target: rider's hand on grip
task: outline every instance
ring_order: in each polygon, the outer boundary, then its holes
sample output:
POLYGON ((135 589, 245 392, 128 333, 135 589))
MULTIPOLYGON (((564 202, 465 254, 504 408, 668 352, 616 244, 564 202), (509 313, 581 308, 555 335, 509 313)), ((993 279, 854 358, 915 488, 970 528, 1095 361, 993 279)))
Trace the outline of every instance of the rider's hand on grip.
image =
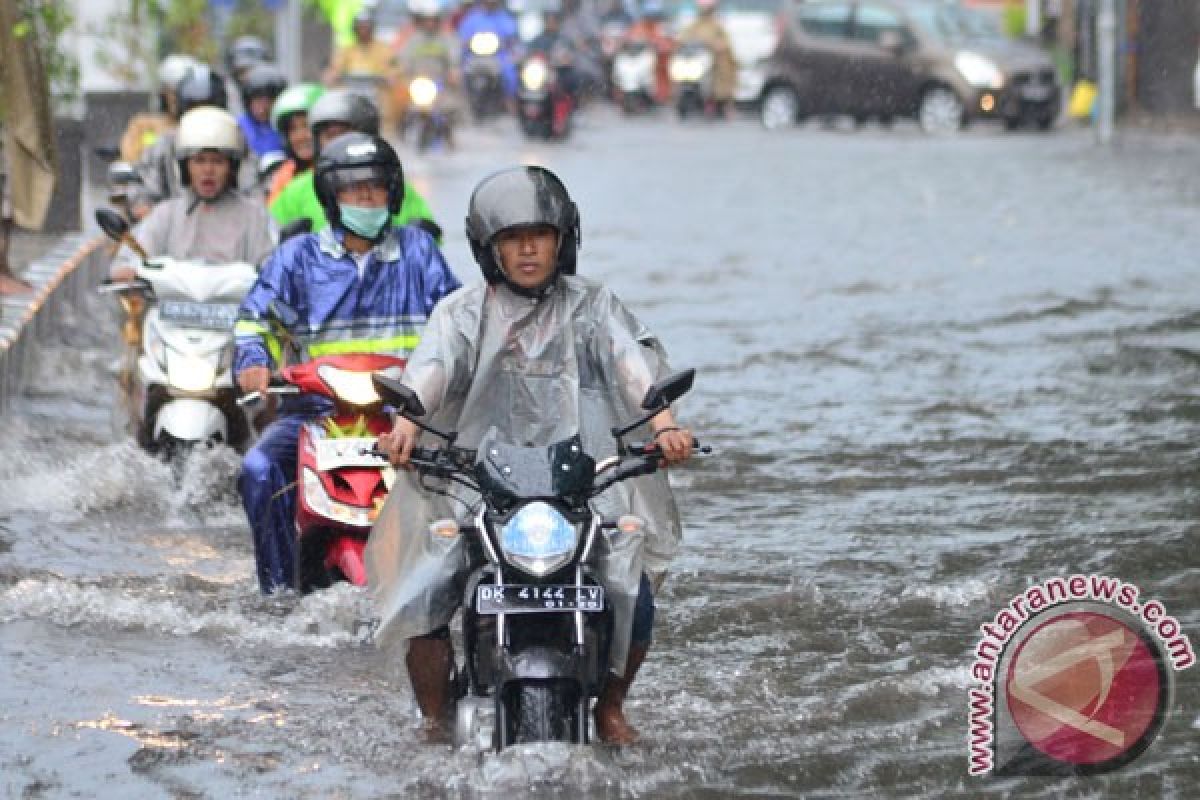
POLYGON ((378 440, 378 449, 385 453, 390 463, 396 466, 404 466, 408 464, 411 457, 417 434, 417 425, 402 417, 397 417, 392 430, 381 435, 378 440))
POLYGON ((672 426, 662 428, 655 432, 654 442, 667 466, 683 463, 691 457, 695 440, 690 431, 685 428, 672 426))
POLYGON ((237 374, 238 385, 244 395, 254 392, 265 394, 268 388, 270 380, 270 371, 268 367, 262 366, 248 368, 237 374))

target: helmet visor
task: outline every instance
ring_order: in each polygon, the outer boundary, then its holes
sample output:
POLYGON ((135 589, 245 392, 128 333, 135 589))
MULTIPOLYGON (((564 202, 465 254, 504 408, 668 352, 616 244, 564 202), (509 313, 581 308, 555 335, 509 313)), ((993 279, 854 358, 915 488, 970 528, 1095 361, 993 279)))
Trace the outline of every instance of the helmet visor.
POLYGON ((366 165, 350 167, 338 168, 330 171, 328 179, 335 192, 353 186, 364 184, 369 184, 387 188, 392 177, 388 169, 380 165, 366 165))

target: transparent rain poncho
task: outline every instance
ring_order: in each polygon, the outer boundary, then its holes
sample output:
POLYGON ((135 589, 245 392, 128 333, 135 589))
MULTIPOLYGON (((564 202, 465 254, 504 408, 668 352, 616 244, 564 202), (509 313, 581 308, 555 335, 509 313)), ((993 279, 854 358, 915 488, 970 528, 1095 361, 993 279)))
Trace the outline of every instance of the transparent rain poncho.
MULTIPOLYGON (((538 301, 515 293, 503 285, 471 285, 444 299, 435 309, 408 364, 402 381, 417 392, 434 428, 459 432, 458 445, 474 449, 492 427, 513 445, 546 446, 580 433, 585 451, 599 462, 617 452, 610 428, 637 419, 647 387, 670 372, 661 345, 611 292, 588 279, 561 275, 553 289, 538 301)), ((366 553, 369 584, 382 620, 377 639, 382 644, 426 634, 448 623, 461 604, 469 566, 462 536, 444 537, 430 531, 431 521, 454 516, 462 524, 474 520, 462 502, 423 490, 414 472, 401 471, 371 534, 366 553)), ((653 577, 665 572, 682 539, 679 515, 664 471, 619 483, 595 499, 592 506, 609 519, 630 512, 647 520, 645 535, 601 534, 599 572, 616 615, 610 665, 621 674, 628 646, 633 606, 643 570, 653 577)), ((479 498, 463 488, 452 493, 474 508, 479 498)), ((434 447, 441 442, 425 434, 421 444, 434 447)), ((650 438, 648 428, 631 436, 650 438)))

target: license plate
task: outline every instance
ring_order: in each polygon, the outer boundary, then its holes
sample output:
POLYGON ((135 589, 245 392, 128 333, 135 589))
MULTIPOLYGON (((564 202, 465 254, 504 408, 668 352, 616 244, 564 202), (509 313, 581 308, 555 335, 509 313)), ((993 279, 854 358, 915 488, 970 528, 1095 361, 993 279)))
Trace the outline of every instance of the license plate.
POLYGON ((238 306, 234 304, 202 303, 187 301, 164 301, 160 304, 159 313, 161 319, 183 326, 216 331, 231 331, 237 319, 238 306))
POLYGON ((1033 102, 1042 102, 1046 100, 1051 96, 1052 88, 1044 86, 1030 86, 1022 89, 1021 94, 1023 99, 1033 102))
POLYGON ((373 467, 382 468, 388 466, 388 462, 382 457, 370 454, 370 451, 377 441, 373 438, 345 437, 347 438, 322 438, 315 441, 317 469, 322 472, 344 467, 373 467))
POLYGON ((604 610, 604 588, 597 586, 571 586, 552 585, 540 586, 518 585, 479 585, 477 589, 477 610, 481 614, 516 613, 549 613, 566 611, 599 612, 604 610))

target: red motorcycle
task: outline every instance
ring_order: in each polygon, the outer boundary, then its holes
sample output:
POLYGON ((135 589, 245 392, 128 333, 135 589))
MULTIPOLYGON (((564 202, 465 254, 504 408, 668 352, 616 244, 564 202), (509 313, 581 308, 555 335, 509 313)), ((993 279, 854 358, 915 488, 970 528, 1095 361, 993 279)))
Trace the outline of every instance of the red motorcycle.
POLYGON ((330 415, 305 423, 299 437, 296 512, 296 588, 302 595, 343 580, 365 587, 366 575, 363 554, 366 541, 394 480, 394 470, 383 457, 371 454, 379 435, 391 429, 391 422, 372 383, 372 374, 384 370, 398 374, 406 362, 401 358, 374 354, 329 355, 282 368, 280 375, 290 390, 330 397, 336 406, 330 415))

